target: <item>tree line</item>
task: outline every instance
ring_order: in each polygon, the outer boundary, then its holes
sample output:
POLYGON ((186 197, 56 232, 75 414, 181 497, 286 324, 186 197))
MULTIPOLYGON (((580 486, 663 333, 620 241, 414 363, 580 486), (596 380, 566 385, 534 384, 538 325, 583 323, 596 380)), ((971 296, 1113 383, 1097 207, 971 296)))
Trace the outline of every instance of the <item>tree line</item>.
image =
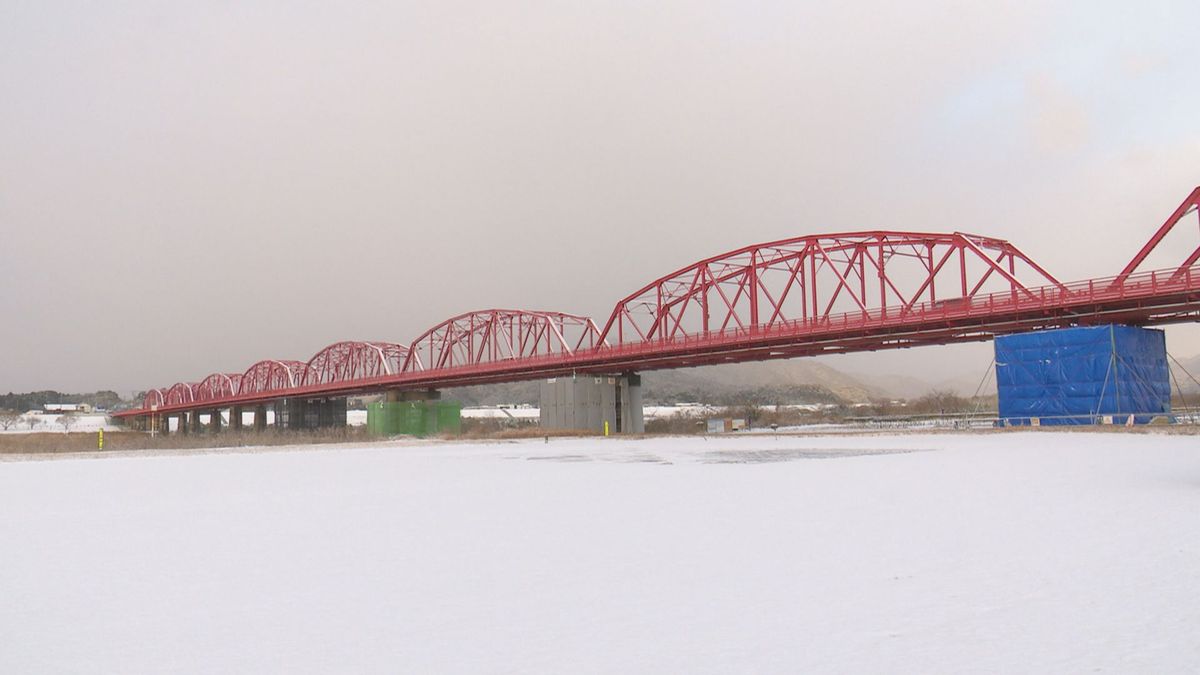
POLYGON ((95 408, 111 409, 119 405, 122 401, 121 397, 114 391, 105 390, 83 394, 64 393, 52 390, 45 390, 36 392, 0 394, 0 410, 7 410, 21 413, 31 410, 40 410, 47 404, 88 404, 95 408))

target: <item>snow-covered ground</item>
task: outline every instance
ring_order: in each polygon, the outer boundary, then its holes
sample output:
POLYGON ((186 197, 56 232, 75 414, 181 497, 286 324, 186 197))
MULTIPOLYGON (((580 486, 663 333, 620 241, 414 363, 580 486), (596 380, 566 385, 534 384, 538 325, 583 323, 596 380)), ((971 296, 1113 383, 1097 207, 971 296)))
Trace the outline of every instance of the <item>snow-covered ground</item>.
POLYGON ((22 414, 8 429, 0 429, 0 433, 18 434, 39 433, 94 432, 101 430, 108 431, 120 430, 119 426, 113 425, 107 414, 99 413, 75 414, 70 416, 70 422, 66 427, 60 422, 64 415, 52 413, 31 413, 22 414))
POLYGON ((540 413, 539 407, 526 406, 482 406, 464 407, 461 412, 462 418, 485 419, 505 419, 527 421, 538 421, 540 413))
POLYGON ((658 439, 559 439, 504 443, 392 443, 366 447, 0 462, 0 672, 363 672, 724 673, 803 672, 1196 672, 1200 666, 1200 447, 1196 436, 1027 432, 1013 433, 809 437, 735 436, 658 439))

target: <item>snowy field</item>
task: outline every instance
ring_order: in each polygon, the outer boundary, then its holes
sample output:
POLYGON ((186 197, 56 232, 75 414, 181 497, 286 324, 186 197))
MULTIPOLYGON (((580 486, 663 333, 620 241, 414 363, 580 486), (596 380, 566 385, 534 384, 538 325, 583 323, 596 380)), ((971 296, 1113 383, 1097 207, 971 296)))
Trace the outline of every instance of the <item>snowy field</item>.
POLYGON ((637 440, 563 439, 501 443, 391 444, 352 448, 0 461, 0 673, 245 673, 279 672, 488 673, 1047 672, 1187 673, 1200 671, 1200 443, 1195 436, 1045 432, 815 437, 708 437, 637 440))
POLYGON ((107 432, 120 430, 121 428, 113 424, 107 415, 100 413, 79 414, 70 416, 70 424, 65 426, 61 423, 62 415, 51 413, 25 413, 8 429, 0 429, 0 433, 18 434, 39 433, 94 432, 102 429, 107 432))

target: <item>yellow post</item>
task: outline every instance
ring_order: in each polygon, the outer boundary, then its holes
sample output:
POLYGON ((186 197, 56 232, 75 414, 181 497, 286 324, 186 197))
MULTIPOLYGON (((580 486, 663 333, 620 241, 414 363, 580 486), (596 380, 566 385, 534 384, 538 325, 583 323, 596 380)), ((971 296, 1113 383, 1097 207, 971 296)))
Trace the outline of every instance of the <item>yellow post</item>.
POLYGON ((609 423, 606 419, 604 422, 604 436, 609 436, 609 423))
POLYGON ((98 449, 103 451, 104 439, 104 433, 102 428, 98 432, 98 449))

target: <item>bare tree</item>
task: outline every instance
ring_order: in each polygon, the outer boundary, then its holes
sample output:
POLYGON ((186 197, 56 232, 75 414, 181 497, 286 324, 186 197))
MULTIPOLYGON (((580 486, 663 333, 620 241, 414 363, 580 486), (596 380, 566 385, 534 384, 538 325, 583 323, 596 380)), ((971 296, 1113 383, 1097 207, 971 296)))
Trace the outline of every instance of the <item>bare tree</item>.
POLYGON ((64 429, 65 432, 69 432, 70 428, 75 423, 75 416, 71 413, 64 412, 64 413, 60 415, 57 421, 64 429))
POLYGON ((7 430, 16 425, 20 420, 19 414, 13 411, 0 411, 0 429, 7 430))
POLYGON ((910 403, 910 409, 920 413, 943 414, 965 412, 972 408, 969 400, 948 390, 938 389, 930 392, 910 403))

